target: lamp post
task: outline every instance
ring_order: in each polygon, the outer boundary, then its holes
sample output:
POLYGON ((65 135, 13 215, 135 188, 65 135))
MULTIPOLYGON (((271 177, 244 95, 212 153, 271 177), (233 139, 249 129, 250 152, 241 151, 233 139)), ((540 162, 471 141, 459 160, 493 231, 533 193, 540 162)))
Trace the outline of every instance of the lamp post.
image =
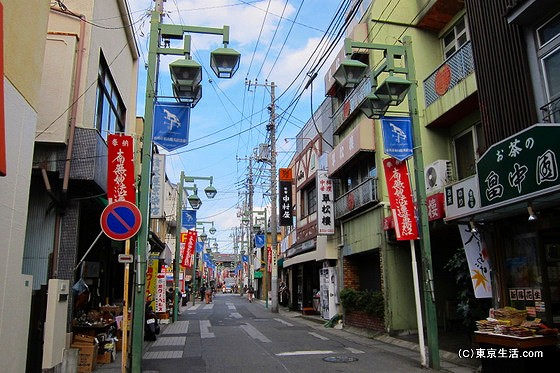
MULTIPOLYGON (((154 105, 157 95, 157 81, 159 62, 159 54, 168 54, 183 55, 190 61, 190 35, 184 36, 186 32, 222 35, 224 47, 211 52, 211 67, 218 77, 229 78, 233 76, 239 67, 240 54, 226 46, 229 44, 229 27, 217 28, 198 27, 178 25, 166 25, 161 23, 162 19, 164 0, 155 0, 155 5, 151 15, 151 21, 148 52, 144 121, 142 137, 143 141, 141 153, 141 167, 138 200, 138 204, 142 217, 142 223, 137 238, 135 286, 133 309, 130 370, 134 373, 141 372, 142 355, 144 339, 146 259, 150 217, 149 212, 153 126, 154 105), (180 49, 168 48, 161 48, 161 39, 184 39, 184 48, 180 49)), ((195 65, 194 69, 175 69, 171 71, 172 78, 174 82, 175 96, 179 102, 185 102, 193 108, 200 98, 200 84, 195 84, 196 79, 190 82, 180 79, 188 76, 192 73, 197 74, 195 65)), ((197 72, 200 74, 200 65, 197 72)))
MULTIPOLYGON (((173 314, 173 321, 178 321, 179 301, 179 288, 180 266, 180 238, 183 224, 182 220, 183 200, 183 196, 184 190, 192 190, 193 194, 188 195, 187 199, 192 208, 195 210, 199 209, 202 204, 202 202, 197 194, 198 190, 195 183, 194 187, 184 186, 184 182, 193 182, 197 179, 209 180, 209 186, 205 188, 206 196, 210 199, 214 198, 217 193, 216 188, 212 186, 213 177, 203 177, 185 176, 184 171, 181 171, 180 178, 178 185, 178 194, 176 218, 177 225, 176 230, 175 250, 174 261, 174 286, 175 288, 173 314)), ((213 224, 211 229, 215 230, 213 224)), ((196 252, 194 254, 196 258, 196 252)))
MULTIPOLYGON (((411 113, 414 143, 413 154, 415 173, 416 198, 419 211, 418 218, 418 224, 420 228, 420 242, 424 279, 424 307, 428 340, 429 363, 431 368, 440 370, 440 361, 437 328, 437 321, 433 286, 431 248, 430 236, 428 222, 425 189, 424 169, 416 88, 412 86, 417 84, 411 42, 411 37, 405 36, 401 45, 391 45, 357 42, 347 38, 344 43, 346 57, 351 56, 353 48, 383 51, 385 60, 371 74, 373 91, 365 98, 360 108, 369 118, 378 119, 382 117, 390 106, 399 105, 408 95, 408 108, 411 113), (377 78, 382 73, 389 73, 388 77, 378 86, 377 78), (404 57, 404 67, 395 66, 395 58, 404 57), (393 75, 395 73, 404 75, 406 79, 393 75)), ((355 87, 366 74, 368 66, 358 61, 345 59, 333 76, 343 87, 355 87)), ((422 365, 425 365, 425 355, 423 351, 423 330, 419 330, 422 365)), ((422 316, 420 311, 419 298, 417 304, 418 328, 422 329, 422 316)), ((414 247, 411 241, 411 251, 414 259, 414 247)))

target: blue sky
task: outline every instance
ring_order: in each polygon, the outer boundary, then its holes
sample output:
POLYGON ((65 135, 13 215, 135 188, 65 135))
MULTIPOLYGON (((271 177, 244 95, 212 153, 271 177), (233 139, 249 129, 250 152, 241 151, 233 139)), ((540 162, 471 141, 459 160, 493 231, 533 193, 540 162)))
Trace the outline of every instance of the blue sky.
MULTIPOLYGON (((278 168, 287 166, 295 148, 295 136, 324 98, 324 72, 331 64, 335 54, 342 46, 337 46, 324 63, 311 89, 305 90, 295 105, 291 104, 307 81, 305 62, 318 60, 316 50, 341 2, 330 0, 278 0, 248 1, 226 0, 198 0, 192 1, 168 0, 164 5, 165 16, 164 23, 211 27, 230 26, 230 46, 242 54, 240 67, 233 79, 218 79, 209 68, 209 53, 222 45, 222 37, 215 35, 192 34, 191 56, 203 66, 203 97, 191 112, 189 145, 167 155, 167 175, 172 182, 178 182, 181 171, 190 176, 213 176, 218 195, 210 201, 199 191, 203 204, 198 213, 198 220, 215 221, 220 252, 232 252, 231 228, 239 225, 238 207, 245 191, 244 182, 248 175, 248 158, 259 144, 265 142, 271 89, 261 86, 267 82, 276 84, 277 112, 280 116, 277 124, 278 168), (247 86, 246 81, 258 82, 259 86, 247 86), (310 101, 311 90, 314 97, 310 101)), ((145 78, 144 65, 146 61, 149 30, 149 12, 154 4, 152 0, 129 0, 141 55, 137 115, 144 116, 145 78)), ((162 55, 159 71, 159 96, 172 96, 168 64, 179 57, 162 55)), ((270 198, 263 196, 267 187, 258 185, 270 181, 270 172, 261 170, 254 193, 254 209, 259 210, 270 204, 270 198)), ((202 180, 196 182, 200 190, 208 184, 202 180)))

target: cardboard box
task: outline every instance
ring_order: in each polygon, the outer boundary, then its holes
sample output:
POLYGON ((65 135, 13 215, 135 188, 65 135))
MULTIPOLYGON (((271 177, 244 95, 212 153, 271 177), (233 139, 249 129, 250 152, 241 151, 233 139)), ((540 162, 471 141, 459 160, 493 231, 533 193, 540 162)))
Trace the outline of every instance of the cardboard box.
POLYGON ((97 364, 107 364, 112 362, 113 361, 112 357, 112 353, 110 351, 106 351, 106 352, 99 354, 97 354, 97 364))
POLYGON ((75 334, 73 339, 73 343, 89 344, 93 344, 97 343, 96 338, 93 336, 86 335, 80 334, 75 334))
POLYGON ((78 369, 78 373, 88 373, 92 372, 97 367, 98 344, 72 343, 71 348, 79 349, 78 369))

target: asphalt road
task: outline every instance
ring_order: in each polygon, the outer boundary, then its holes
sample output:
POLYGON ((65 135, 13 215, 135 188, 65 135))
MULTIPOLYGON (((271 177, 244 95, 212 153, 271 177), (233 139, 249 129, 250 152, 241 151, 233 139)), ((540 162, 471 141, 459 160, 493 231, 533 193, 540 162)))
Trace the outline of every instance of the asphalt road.
POLYGON ((365 344, 356 338, 345 338, 344 333, 307 320, 284 313, 273 313, 260 302, 249 303, 246 298, 236 294, 216 294, 211 304, 197 303, 184 308, 177 322, 164 326, 157 340, 146 345, 142 365, 142 372, 174 373, 179 372, 230 373, 261 372, 308 373, 329 372, 424 372, 419 363, 418 353, 382 342, 369 340, 365 344))

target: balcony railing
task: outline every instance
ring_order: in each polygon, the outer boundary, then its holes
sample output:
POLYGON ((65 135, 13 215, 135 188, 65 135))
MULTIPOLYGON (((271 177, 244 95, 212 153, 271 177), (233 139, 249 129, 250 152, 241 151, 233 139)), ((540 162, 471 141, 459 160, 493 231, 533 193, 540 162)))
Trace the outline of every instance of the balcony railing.
POLYGON ((353 116, 354 111, 358 108, 360 104, 364 99, 372 90, 370 78, 367 77, 360 82, 360 83, 349 95, 344 101, 341 106, 337 109, 333 115, 332 120, 334 132, 336 133, 337 131, 343 124, 347 119, 353 116))
POLYGON ((368 178, 360 184, 335 200, 335 218, 339 219, 369 204, 373 205, 379 203, 377 191, 377 178, 368 178))
POLYGON ((550 123, 560 123, 560 96, 540 108, 543 118, 543 122, 550 123))
POLYGON ((442 66, 447 65, 450 69, 450 80, 448 85, 446 91, 451 89, 468 76, 474 72, 474 63, 471 42, 467 42, 438 67, 423 83, 426 108, 439 99, 441 95, 437 93, 436 86, 436 77, 442 66))

